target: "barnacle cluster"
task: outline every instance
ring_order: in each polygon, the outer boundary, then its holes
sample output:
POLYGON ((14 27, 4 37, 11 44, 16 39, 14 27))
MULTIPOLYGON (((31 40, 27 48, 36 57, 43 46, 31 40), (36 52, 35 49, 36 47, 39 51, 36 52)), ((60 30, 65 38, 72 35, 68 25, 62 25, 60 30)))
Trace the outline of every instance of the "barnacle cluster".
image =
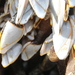
MULTIPOLYGON (((75 55, 75 33, 75 1, 73 0, 6 0, 3 8, 3 12, 0 12, 0 29, 1 27, 0 34, 0 54, 2 54, 2 61, 1 63, 3 67, 6 67, 13 63, 19 56, 20 54, 22 59, 22 60, 26 61, 30 59, 39 49, 40 51, 40 55, 42 56, 46 54, 49 58, 50 60, 54 62, 60 60, 65 60, 68 56, 70 53, 70 56, 65 75, 70 75, 74 73, 72 71, 68 73, 67 70, 68 70, 71 63, 73 62, 70 61, 74 61, 75 55), (73 11, 71 13, 70 11, 71 7, 73 11), (72 14, 72 15, 69 14, 73 13, 72 14)), ((74 64, 73 63, 73 68, 74 68, 74 64)))

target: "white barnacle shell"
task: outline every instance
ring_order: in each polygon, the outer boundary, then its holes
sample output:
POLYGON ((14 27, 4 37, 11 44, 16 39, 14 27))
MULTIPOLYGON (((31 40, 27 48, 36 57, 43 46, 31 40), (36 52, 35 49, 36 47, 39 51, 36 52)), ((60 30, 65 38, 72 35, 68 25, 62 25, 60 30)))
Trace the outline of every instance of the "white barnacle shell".
POLYGON ((72 14, 69 18, 70 20, 71 26, 72 24, 73 34, 73 38, 75 41, 75 16, 73 15, 72 14))
POLYGON ((5 26, 5 22, 1 22, 3 23, 0 23, 0 28, 3 28, 5 26))
POLYGON ((19 24, 20 19, 23 17, 24 11, 26 8, 28 4, 28 0, 19 0, 18 8, 16 20, 16 24, 19 24))
POLYGON ((62 26, 64 18, 65 10, 65 0, 50 0, 50 8, 52 19, 53 24, 52 22, 53 26, 52 24, 53 29, 53 33, 59 34, 61 32, 59 32, 62 26))
POLYGON ((53 41, 53 33, 52 33, 46 38, 45 43, 49 43, 49 42, 53 41))
POLYGON ((49 6, 49 0, 29 0, 30 3, 34 11, 39 18, 44 18, 46 14, 48 6, 49 6))
MULTIPOLYGON (((29 19, 33 16, 34 13, 30 5, 29 3, 26 8, 22 13, 23 13, 22 16, 23 17, 18 17, 20 16, 18 12, 17 15, 15 23, 18 24, 22 24, 23 25, 27 23, 29 19)), ((19 10, 19 12, 20 12, 20 11, 19 10)))
POLYGON ((35 30, 32 30, 30 34, 28 35, 27 36, 28 39, 30 40, 34 40, 35 32, 36 34, 35 30))
POLYGON ((9 7, 8 2, 7 0, 4 6, 4 13, 8 13, 8 5, 9 7))
MULTIPOLYGON (((70 21, 71 25, 72 25, 73 31, 73 40, 74 38, 73 42, 73 46, 75 50, 75 16, 73 15, 72 15, 69 17, 70 21)), ((74 54, 74 59, 75 57, 75 52, 73 52, 74 54)), ((73 51, 74 51, 74 50, 73 49, 73 51)))
POLYGON ((40 50, 40 55, 43 56, 43 55, 48 53, 53 44, 52 35, 51 33, 46 39, 43 44, 40 50))
POLYGON ((17 10, 15 6, 15 0, 8 0, 9 7, 9 11, 12 18, 15 14, 16 14, 17 10))
POLYGON ((75 0, 68 0, 69 5, 70 7, 74 7, 75 5, 75 0))
POLYGON ((43 44, 40 51, 40 55, 42 56, 48 53, 53 44, 52 40, 50 43, 43 43, 43 44))
POLYGON ((72 46, 73 42, 73 37, 72 32, 73 34, 72 27, 73 26, 71 26, 69 21, 64 22, 66 21, 64 21, 63 26, 62 25, 61 31, 59 35, 58 34, 54 34, 53 37, 53 41, 55 52, 59 59, 61 60, 66 59, 66 58, 68 55, 72 46))
MULTIPOLYGON (((74 38, 72 49, 72 57, 74 58, 72 58, 74 62, 75 58, 75 15, 71 15, 69 18, 73 29, 73 40, 74 38)), ((71 63, 73 62, 68 61, 71 63)), ((67 66, 70 67, 70 66, 71 65, 67 66)), ((70 60, 71 60, 71 59, 70 58, 70 60)), ((69 64, 69 63, 68 62, 68 64, 69 64)), ((73 64, 74 66, 74 63, 73 64)), ((67 70, 68 70, 68 69, 67 68, 67 70)))
POLYGON ((22 50, 22 45, 18 43, 16 44, 8 51, 4 54, 2 54, 2 63, 1 63, 3 67, 6 67, 15 62, 17 58, 18 58, 22 51, 21 48, 22 50))
POLYGON ((15 25, 8 21, 5 26, 4 30, 2 34, 0 46, 0 53, 3 54, 5 53, 13 46, 20 40, 23 35, 24 31, 24 27, 19 27, 15 25))
POLYGON ((33 28, 33 21, 31 20, 29 20, 24 26, 25 29, 24 33, 25 37, 29 31, 30 32, 33 28))
POLYGON ((23 47, 22 51, 23 49, 23 51, 21 55, 22 60, 26 61, 30 59, 34 54, 36 54, 39 49, 40 49, 41 45, 40 45, 31 44, 31 42, 27 42, 23 47))
POLYGON ((4 13, 1 15, 0 16, 0 22, 1 24, 4 20, 5 22, 11 19, 9 13, 8 11, 8 13, 4 13))
POLYGON ((16 9, 18 9, 19 0, 15 0, 14 4, 15 4, 16 9))

